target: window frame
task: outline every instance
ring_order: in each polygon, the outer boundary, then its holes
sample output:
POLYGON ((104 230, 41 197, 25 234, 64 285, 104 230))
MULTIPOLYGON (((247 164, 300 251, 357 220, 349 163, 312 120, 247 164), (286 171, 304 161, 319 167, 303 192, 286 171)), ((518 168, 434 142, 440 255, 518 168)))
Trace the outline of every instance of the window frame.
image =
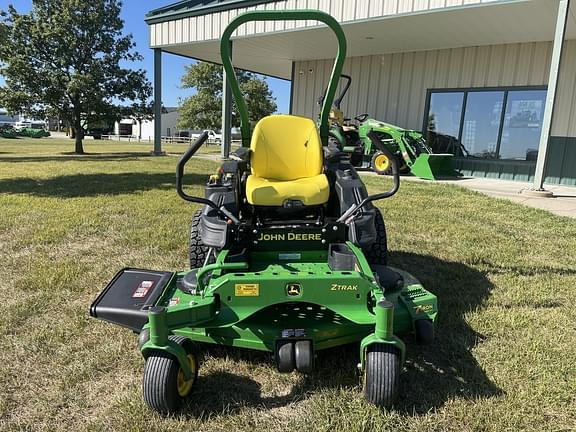
POLYGON ((495 151, 498 156, 500 155, 501 141, 504 127, 506 110, 508 101, 508 95, 510 91, 548 91, 548 85, 533 85, 531 86, 506 86, 484 87, 466 87, 444 88, 427 88, 422 126, 422 133, 426 136, 431 99, 433 93, 453 93, 458 92, 463 93, 462 110, 458 132, 457 140, 461 143, 468 98, 468 94, 474 92, 503 92, 503 104, 501 113, 500 122, 497 138, 497 143, 495 151))

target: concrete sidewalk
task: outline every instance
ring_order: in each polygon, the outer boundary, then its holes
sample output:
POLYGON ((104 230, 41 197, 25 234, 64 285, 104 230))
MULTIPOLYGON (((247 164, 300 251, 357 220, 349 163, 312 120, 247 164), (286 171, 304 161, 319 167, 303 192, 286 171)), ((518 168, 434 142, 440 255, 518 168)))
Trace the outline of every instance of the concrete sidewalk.
MULTIPOLYGON (((576 218, 576 187, 556 185, 545 185, 545 189, 552 191, 554 194, 554 198, 538 198, 530 197, 520 194, 522 190, 531 188, 534 184, 524 182, 510 181, 482 178, 476 178, 464 177, 452 180, 439 180, 438 182, 464 187, 494 197, 507 199, 528 206, 546 210, 558 215, 576 218)), ((403 176, 402 180, 426 182, 428 181, 408 176, 403 176)))

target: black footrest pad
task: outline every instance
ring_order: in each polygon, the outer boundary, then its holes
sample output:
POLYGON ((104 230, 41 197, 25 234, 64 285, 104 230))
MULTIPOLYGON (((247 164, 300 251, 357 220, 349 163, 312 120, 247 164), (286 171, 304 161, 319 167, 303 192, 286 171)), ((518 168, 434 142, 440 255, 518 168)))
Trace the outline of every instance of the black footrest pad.
POLYGON ((120 271, 94 301, 90 308, 90 316, 111 322, 139 332, 148 320, 148 309, 155 304, 172 278, 175 273, 126 268, 120 271))

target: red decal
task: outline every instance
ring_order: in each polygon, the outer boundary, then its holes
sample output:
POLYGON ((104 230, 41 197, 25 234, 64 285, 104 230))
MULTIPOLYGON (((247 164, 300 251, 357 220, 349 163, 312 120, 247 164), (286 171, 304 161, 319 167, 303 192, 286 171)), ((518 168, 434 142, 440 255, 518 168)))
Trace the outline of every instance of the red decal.
POLYGON ((132 298, 144 298, 147 294, 149 290, 153 287, 154 283, 154 281, 142 281, 134 292, 132 296, 132 298))

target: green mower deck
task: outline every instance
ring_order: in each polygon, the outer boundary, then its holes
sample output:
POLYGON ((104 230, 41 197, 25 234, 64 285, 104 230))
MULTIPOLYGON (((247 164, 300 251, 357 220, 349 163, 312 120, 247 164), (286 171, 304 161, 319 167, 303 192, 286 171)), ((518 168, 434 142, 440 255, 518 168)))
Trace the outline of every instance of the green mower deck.
MULTIPOLYGON (((372 332, 376 324, 375 303, 370 301, 382 296, 381 287, 372 276, 371 270, 365 262, 362 271, 333 271, 326 262, 299 261, 274 261, 268 256, 262 256, 263 261, 255 261, 250 270, 240 270, 218 276, 219 271, 215 270, 204 295, 191 294, 180 289, 181 281, 189 272, 175 274, 157 305, 165 307, 165 327, 156 329, 146 325, 151 334, 167 331, 198 341, 273 352, 276 341, 284 338, 311 339, 316 351, 362 340, 372 332), (215 305, 215 301, 219 301, 218 314, 215 305)), ((394 304, 393 334, 405 334, 413 332, 415 321, 421 319, 434 321, 437 311, 436 298, 424 289, 420 283, 406 272, 396 269, 388 269, 401 275, 401 282, 387 291, 386 299, 394 304)), ((317 256, 308 255, 307 259, 327 260, 325 253, 317 256)), ((143 346, 144 350, 162 348, 149 342, 143 346)), ((279 255, 294 255, 294 252, 279 252, 279 255)), ((393 344, 398 343, 394 338, 390 338, 393 344)))

